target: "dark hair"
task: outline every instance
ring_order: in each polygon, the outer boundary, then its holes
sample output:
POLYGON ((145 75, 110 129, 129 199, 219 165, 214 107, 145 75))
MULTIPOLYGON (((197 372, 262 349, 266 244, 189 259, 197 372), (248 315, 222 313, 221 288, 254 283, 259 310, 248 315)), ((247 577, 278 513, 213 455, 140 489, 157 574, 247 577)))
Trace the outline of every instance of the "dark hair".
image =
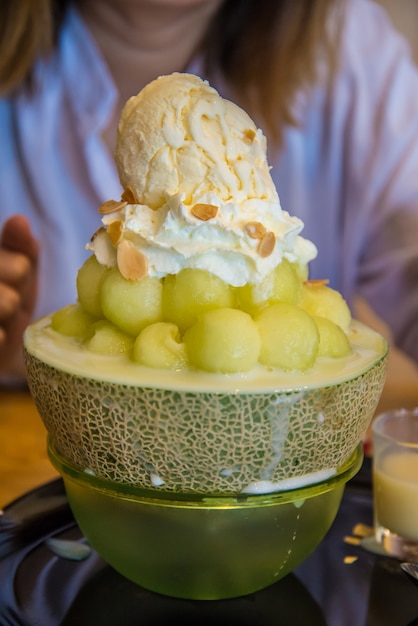
POLYGON ((53 50, 58 38, 61 25, 70 0, 1 0, 0 5, 0 93, 4 94, 14 90, 21 85, 28 86, 32 85, 34 63, 37 59, 48 56, 53 50))
MULTIPOLYGON (((233 87, 237 101, 253 115, 260 117, 270 137, 280 142, 282 126, 286 124, 297 125, 292 107, 296 92, 312 85, 318 80, 318 61, 324 59, 329 70, 327 75, 330 80, 336 71, 339 20, 336 11, 344 5, 344 0, 224 0, 209 27, 200 47, 208 78, 220 70, 233 87), (338 27, 330 30, 331 22, 338 27)), ((0 93, 5 94, 22 85, 31 87, 33 65, 38 58, 45 57, 54 50, 65 13, 71 0, 0 0, 0 93)))

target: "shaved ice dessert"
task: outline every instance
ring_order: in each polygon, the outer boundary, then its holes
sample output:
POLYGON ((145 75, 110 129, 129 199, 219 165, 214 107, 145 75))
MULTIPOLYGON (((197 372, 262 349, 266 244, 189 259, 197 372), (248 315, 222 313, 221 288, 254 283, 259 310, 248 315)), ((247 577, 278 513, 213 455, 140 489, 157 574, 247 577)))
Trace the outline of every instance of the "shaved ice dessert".
POLYGON ((358 445, 375 409, 384 379, 386 346, 382 337, 353 320, 343 297, 324 281, 309 281, 308 264, 318 254, 314 244, 300 236, 303 223, 282 209, 267 163, 265 136, 242 109, 221 97, 208 83, 193 75, 175 74, 158 78, 127 102, 121 115, 115 158, 123 190, 120 200, 111 199, 99 207, 102 224, 86 247, 91 253, 77 275, 78 301, 31 325, 25 336, 29 383, 56 449, 79 468, 105 478, 140 486, 175 491, 234 493, 278 490, 291 481, 308 484, 333 474, 358 445))
POLYGON ((174 597, 201 599, 228 598, 250 593, 275 582, 294 569, 320 542, 336 515, 346 482, 358 471, 362 460, 361 442, 377 404, 385 377, 387 346, 382 337, 353 319, 344 298, 324 280, 309 281, 309 262, 318 254, 314 244, 301 236, 303 223, 282 209, 267 164, 265 136, 242 109, 221 97, 207 82, 189 74, 174 74, 156 79, 126 103, 121 116, 115 158, 123 191, 120 199, 110 199, 98 207, 102 223, 86 245, 90 253, 77 275, 78 300, 28 326, 24 340, 29 387, 47 428, 50 459, 62 476, 73 513, 87 540, 111 566, 143 587, 174 597))

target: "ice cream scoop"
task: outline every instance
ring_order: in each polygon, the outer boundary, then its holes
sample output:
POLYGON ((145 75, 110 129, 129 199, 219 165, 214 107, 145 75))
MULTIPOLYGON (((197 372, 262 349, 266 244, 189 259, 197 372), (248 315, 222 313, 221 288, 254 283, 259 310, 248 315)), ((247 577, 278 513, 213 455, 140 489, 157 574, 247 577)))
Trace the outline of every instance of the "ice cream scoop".
POLYGON ((175 73, 155 80, 126 103, 121 115, 115 159, 124 191, 122 203, 108 203, 102 208, 104 228, 87 247, 94 251, 100 263, 109 266, 117 265, 124 275, 117 253, 127 251, 139 268, 138 277, 146 275, 161 277, 189 268, 206 270, 233 286, 261 282, 284 258, 305 266, 318 254, 315 245, 299 236, 303 226, 302 221, 282 210, 266 157, 266 138, 243 109, 222 97, 205 81, 195 75, 175 73), (135 259, 133 249, 144 256, 135 259))
POLYGON ((239 204, 248 200, 255 199, 274 203, 278 201, 276 190, 271 178, 266 158, 266 141, 264 136, 244 110, 219 95, 207 82, 194 75, 175 73, 167 76, 162 76, 149 84, 137 95, 129 99, 124 108, 120 120, 115 159, 122 185, 133 190, 138 202, 156 210, 164 205, 170 196, 181 194, 186 205, 206 202, 215 198, 217 202, 228 202, 232 200, 239 204))

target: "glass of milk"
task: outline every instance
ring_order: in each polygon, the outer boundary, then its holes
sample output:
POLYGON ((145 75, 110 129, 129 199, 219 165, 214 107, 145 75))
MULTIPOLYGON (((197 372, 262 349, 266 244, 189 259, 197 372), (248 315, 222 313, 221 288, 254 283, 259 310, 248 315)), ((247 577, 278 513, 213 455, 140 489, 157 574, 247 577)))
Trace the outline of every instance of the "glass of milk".
POLYGON ((375 527, 376 539, 387 552, 403 560, 418 561, 418 407, 414 409, 398 409, 379 415, 372 424, 373 442, 373 482, 375 527))

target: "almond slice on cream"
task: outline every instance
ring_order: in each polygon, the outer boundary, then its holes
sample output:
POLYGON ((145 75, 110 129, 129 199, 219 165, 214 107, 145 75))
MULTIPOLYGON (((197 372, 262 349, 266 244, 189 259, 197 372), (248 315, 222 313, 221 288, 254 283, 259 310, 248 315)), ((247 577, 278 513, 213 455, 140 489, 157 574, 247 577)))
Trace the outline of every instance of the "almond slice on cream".
POLYGON ((121 195, 121 199, 127 203, 130 204, 138 204, 138 200, 132 187, 128 185, 124 190, 121 195))
POLYGON ((122 239, 117 247, 117 265, 122 276, 128 280, 138 281, 147 276, 148 270, 148 262, 146 257, 141 252, 137 250, 134 244, 130 240, 122 239))
POLYGON ((101 226, 94 232, 90 239, 91 243, 92 242, 101 234, 106 232, 106 229, 102 226, 101 226))
POLYGON ((259 255, 263 258, 270 256, 274 249, 276 241, 275 235, 272 231, 268 231, 262 238, 259 245, 258 250, 259 255))
POLYGON ((201 203, 196 203, 191 210, 191 213, 196 217, 201 220, 206 221, 215 217, 218 211, 218 207, 214 205, 201 203))
POLYGON ((123 208, 127 205, 127 202, 125 201, 108 200, 101 205, 99 206, 98 211, 100 214, 106 214, 114 212, 119 210, 123 208))
POLYGON ((329 284, 329 279, 311 279, 313 280, 308 280, 304 281, 304 284, 308 287, 314 288, 318 288, 329 284))
POLYGON ((249 222, 245 224, 244 228, 246 232, 249 236, 250 237, 254 239, 262 239, 266 233, 266 229, 264 225, 260 222, 255 221, 253 222, 249 222))
POLYGON ((103 265, 107 267, 111 267, 115 266, 116 262, 116 252, 115 248, 112 244, 105 228, 101 226, 92 236, 90 241, 93 242, 94 240, 94 253, 98 262, 103 265))
POLYGON ((115 246, 121 241, 123 233, 123 222, 120 220, 115 220, 108 225, 107 230, 108 235, 111 242, 115 246))

